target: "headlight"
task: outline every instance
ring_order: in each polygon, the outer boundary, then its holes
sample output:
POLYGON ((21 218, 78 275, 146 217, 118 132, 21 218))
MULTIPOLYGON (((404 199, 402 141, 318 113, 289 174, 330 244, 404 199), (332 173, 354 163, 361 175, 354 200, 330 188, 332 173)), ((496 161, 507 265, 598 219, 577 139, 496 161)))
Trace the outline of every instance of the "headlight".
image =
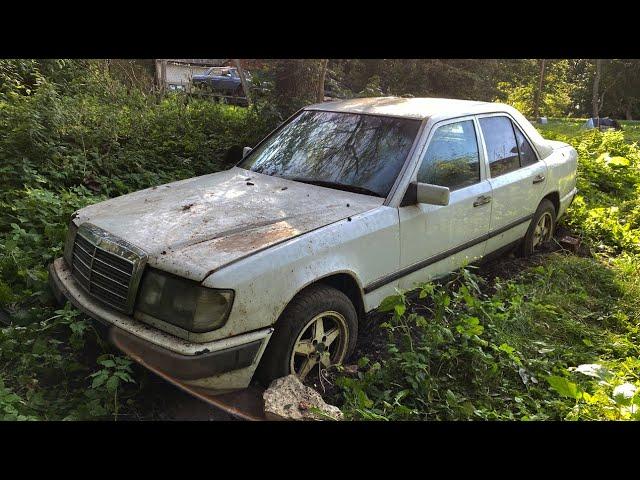
POLYGON ((72 265, 72 255, 77 229, 78 231, 78 226, 71 220, 69 224, 67 235, 65 240, 63 256, 69 267, 73 266, 72 265))
POLYGON ((232 306, 234 295, 232 290, 215 289, 203 287, 199 283, 151 268, 147 268, 142 278, 134 318, 140 312, 175 325, 188 331, 198 333, 210 331, 222 327, 226 321, 232 306))

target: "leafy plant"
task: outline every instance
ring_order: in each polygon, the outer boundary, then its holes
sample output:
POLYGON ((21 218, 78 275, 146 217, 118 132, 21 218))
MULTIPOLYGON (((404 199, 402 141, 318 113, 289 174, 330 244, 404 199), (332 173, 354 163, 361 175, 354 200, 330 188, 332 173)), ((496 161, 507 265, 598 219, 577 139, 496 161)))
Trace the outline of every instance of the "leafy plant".
POLYGON ((47 266, 61 254, 71 213, 85 206, 118 195, 180 179, 214 172, 232 165, 225 152, 232 146, 253 145, 273 127, 274 113, 259 106, 249 109, 222 105, 177 94, 163 97, 150 95, 117 79, 103 61, 66 61, 0 60, 0 320, 7 318, 11 325, 0 329, 0 419, 64 419, 119 418, 136 413, 146 375, 100 340, 86 317, 72 307, 56 308, 49 290, 47 266))

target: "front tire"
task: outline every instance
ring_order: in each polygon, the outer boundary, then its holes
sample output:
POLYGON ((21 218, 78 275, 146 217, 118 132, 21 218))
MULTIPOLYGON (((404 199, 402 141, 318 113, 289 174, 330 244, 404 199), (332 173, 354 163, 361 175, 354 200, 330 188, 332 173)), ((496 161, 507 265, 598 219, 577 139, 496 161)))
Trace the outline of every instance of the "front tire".
POLYGON ((552 239, 555 231, 556 215, 556 210, 552 202, 545 198, 538 207, 532 219, 531 223, 523 241, 521 253, 525 256, 531 255, 537 251, 552 239))
POLYGON ((350 356, 355 348, 357 339, 358 321, 356 310, 349 298, 342 292, 326 285, 319 284, 309 287, 295 297, 287 307, 276 324, 274 332, 269 342, 255 376, 266 386, 273 380, 293 373, 303 380, 313 375, 319 375, 319 371, 332 365, 341 363, 350 356))

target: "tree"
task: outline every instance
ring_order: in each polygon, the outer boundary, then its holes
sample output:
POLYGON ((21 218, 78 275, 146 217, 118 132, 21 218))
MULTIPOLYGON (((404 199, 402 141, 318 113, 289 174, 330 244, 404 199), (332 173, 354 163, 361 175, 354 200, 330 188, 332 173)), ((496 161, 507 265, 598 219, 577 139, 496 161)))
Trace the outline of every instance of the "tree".
POLYGON ((317 89, 316 102, 320 102, 324 101, 325 85, 325 80, 328 62, 328 59, 320 60, 319 72, 317 85, 317 89))
POLYGON ((288 116, 303 106, 310 103, 315 103, 318 97, 320 72, 325 60, 309 59, 286 59, 275 61, 274 68, 275 85, 274 90, 275 102, 278 109, 284 116, 288 116))
POLYGON ((513 106, 529 117, 537 118, 542 115, 555 117, 562 116, 572 113, 574 84, 568 81, 572 71, 572 66, 569 60, 548 59, 506 60, 501 62, 501 73, 495 77, 499 93, 494 99, 505 102, 513 106))
POLYGON ((602 64, 602 59, 595 59, 595 73, 593 82, 592 99, 592 118, 599 118, 599 114, 601 102, 600 93, 600 84, 602 64))
POLYGON ((543 89, 546 59, 538 59, 539 67, 539 78, 538 85, 534 99, 534 103, 533 107, 534 113, 534 117, 537 119, 540 115, 540 102, 542 94, 543 89))
POLYGON ((607 115, 617 117, 623 117, 630 121, 636 115, 640 114, 640 61, 629 59, 613 59, 606 62, 603 67, 600 83, 600 111, 605 110, 607 115), (605 93, 607 97, 606 108, 603 107, 603 100, 605 93))
POLYGON ((247 104, 251 106, 251 101, 250 88, 248 83, 246 80, 245 74, 239 59, 233 59, 236 66, 241 82, 243 92, 247 100, 247 104))

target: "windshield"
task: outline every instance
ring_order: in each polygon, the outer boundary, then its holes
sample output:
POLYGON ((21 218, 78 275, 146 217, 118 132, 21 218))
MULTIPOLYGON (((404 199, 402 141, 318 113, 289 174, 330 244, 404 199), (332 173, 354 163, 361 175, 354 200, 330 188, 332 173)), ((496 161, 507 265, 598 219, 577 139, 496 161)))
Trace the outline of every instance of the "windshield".
POLYGON ((317 111, 304 111, 252 151, 238 166, 259 173, 344 189, 383 197, 387 196, 406 158, 416 136, 420 124, 419 120, 357 114, 317 111))

